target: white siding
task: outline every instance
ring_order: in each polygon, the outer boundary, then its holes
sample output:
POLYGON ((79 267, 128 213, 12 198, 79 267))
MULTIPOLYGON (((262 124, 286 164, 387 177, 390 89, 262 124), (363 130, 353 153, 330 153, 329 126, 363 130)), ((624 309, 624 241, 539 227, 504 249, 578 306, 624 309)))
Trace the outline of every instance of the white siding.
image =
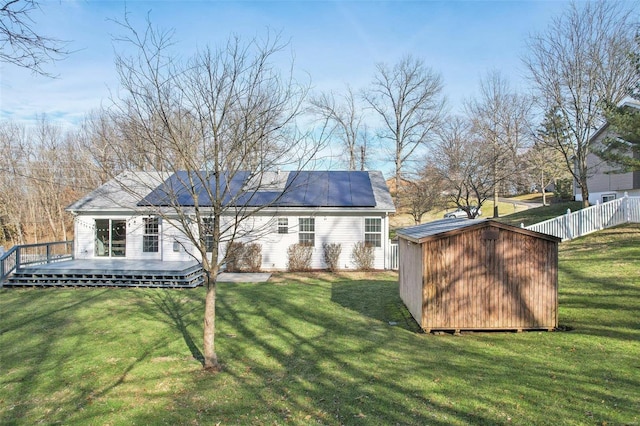
POLYGON ((264 219, 272 222, 272 232, 268 235, 263 236, 258 242, 262 245, 263 269, 285 270, 287 266, 287 250, 292 245, 298 243, 298 218, 315 217, 315 242, 312 260, 312 269, 325 269, 326 265, 323 258, 323 243, 339 243, 342 247, 339 264, 341 269, 351 269, 355 268, 351 255, 355 244, 364 240, 364 217, 382 217, 382 247, 374 249, 375 259, 374 269, 385 269, 385 252, 388 241, 388 224, 385 216, 365 215, 340 215, 336 214, 306 215, 288 215, 282 214, 276 217, 287 217, 289 222, 289 234, 277 234, 277 222, 274 218, 264 219))
POLYGON ((103 219, 126 220, 126 254, 125 258, 130 259, 184 260, 182 258, 178 259, 166 258, 163 254, 168 253, 166 239, 163 235, 167 233, 166 229, 166 221, 160 220, 159 228, 159 252, 143 253, 144 218, 149 216, 100 215, 88 215, 86 216, 77 216, 75 220, 75 257, 78 259, 88 259, 99 258, 95 256, 95 223, 96 219, 103 219))
MULTIPOLYGON (((77 216, 74 222, 75 256, 78 259, 89 259, 98 258, 95 254, 95 223, 96 219, 101 219, 126 220, 126 230, 127 234, 126 241, 126 258, 138 259, 133 256, 137 244, 141 244, 136 237, 136 228, 133 222, 137 218, 123 215, 97 215, 77 216)), ((136 221, 141 222, 140 217, 136 221)))
POLYGON ((95 224, 93 217, 77 216, 74 221, 74 251, 75 249, 74 257, 77 259, 89 259, 94 257, 94 246, 95 224))
POLYGON ((161 244, 162 260, 169 261, 187 261, 194 260, 191 254, 193 251, 193 243, 188 239, 184 233, 173 224, 164 219, 161 225, 161 244))
MULTIPOLYGON (((324 214, 316 212, 306 215, 283 213, 273 216, 269 214, 255 216, 243 223, 237 237, 237 241, 260 243, 262 250, 262 269, 267 270, 286 270, 288 261, 287 250, 292 245, 298 243, 298 219, 313 217, 315 221, 315 242, 311 267, 315 269, 326 269, 323 257, 323 243, 340 243, 342 248, 339 264, 341 269, 355 269, 351 255, 355 244, 364 240, 364 228, 365 218, 379 217, 382 221, 382 247, 374 249, 375 260, 374 269, 385 269, 388 246, 388 219, 385 214, 345 213, 332 212, 324 214), (289 233, 279 235, 277 221, 280 216, 288 218, 289 233)), ((127 219, 127 234, 126 259, 160 259, 168 261, 188 261, 193 259, 192 254, 199 257, 193 250, 194 246, 176 224, 160 219, 160 240, 158 253, 143 253, 144 216, 100 215, 82 215, 75 218, 75 258, 95 258, 95 219, 127 219), (174 242, 180 243, 174 246, 174 242)), ((227 224, 233 219, 226 219, 227 224)))
POLYGON ((162 248, 163 248, 161 235, 163 230, 163 221, 159 219, 159 243, 158 252, 143 252, 143 238, 145 227, 144 218, 150 217, 152 216, 137 216, 127 221, 127 241, 126 258, 131 259, 162 260, 162 248))

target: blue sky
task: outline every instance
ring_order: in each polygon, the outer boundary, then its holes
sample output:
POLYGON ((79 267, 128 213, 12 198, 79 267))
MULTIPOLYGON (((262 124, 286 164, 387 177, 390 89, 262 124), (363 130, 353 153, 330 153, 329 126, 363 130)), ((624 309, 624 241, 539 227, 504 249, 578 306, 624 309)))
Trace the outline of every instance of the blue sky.
POLYGON ((442 74, 445 86, 444 92, 453 111, 459 110, 464 99, 474 96, 480 78, 490 70, 499 70, 517 87, 526 88, 521 58, 526 53, 525 44, 527 34, 544 30, 553 16, 557 16, 568 4, 563 1, 374 1, 331 2, 325 1, 128 1, 61 0, 43 2, 42 13, 32 15, 40 31, 46 35, 70 41, 69 49, 75 51, 66 59, 46 68, 58 78, 48 79, 7 64, 0 64, 0 119, 10 119, 28 124, 41 114, 64 126, 76 126, 88 112, 108 102, 109 93, 119 90, 114 61, 114 50, 122 50, 122 46, 113 41, 113 37, 123 32, 113 20, 122 20, 126 8, 132 21, 142 26, 148 13, 153 24, 164 29, 174 29, 178 49, 185 57, 199 46, 222 44, 232 32, 246 39, 265 33, 267 28, 281 32, 283 37, 289 40, 297 71, 309 74, 314 89, 340 91, 348 84, 355 89, 364 88, 371 80, 378 62, 393 64, 407 53, 423 59, 426 64, 442 74))

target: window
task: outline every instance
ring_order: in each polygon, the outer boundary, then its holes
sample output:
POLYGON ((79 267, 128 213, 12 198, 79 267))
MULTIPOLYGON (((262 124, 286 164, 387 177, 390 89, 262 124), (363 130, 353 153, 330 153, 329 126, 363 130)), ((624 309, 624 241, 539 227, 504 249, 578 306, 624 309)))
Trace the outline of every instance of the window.
POLYGON ((288 218, 278 218, 278 234, 288 234, 288 218))
POLYGON ((364 241, 366 246, 373 247, 381 247, 382 235, 382 223, 381 218, 365 218, 365 237, 364 241))
POLYGON ((126 257, 126 220, 110 219, 95 219, 95 256, 100 257, 126 257))
POLYGON ((299 244, 307 246, 314 246, 315 240, 315 218, 299 218, 299 244))
POLYGON ((212 252, 214 243, 213 236, 213 218, 203 218, 203 232, 204 234, 201 240, 203 240, 206 248, 206 252, 212 252))
POLYGON ((159 250, 159 219, 156 217, 152 217, 150 218, 144 218, 143 250, 143 252, 148 253, 157 253, 159 250))
POLYGON ((616 194, 607 194, 602 196, 602 201, 603 203, 617 199, 616 198, 616 194))

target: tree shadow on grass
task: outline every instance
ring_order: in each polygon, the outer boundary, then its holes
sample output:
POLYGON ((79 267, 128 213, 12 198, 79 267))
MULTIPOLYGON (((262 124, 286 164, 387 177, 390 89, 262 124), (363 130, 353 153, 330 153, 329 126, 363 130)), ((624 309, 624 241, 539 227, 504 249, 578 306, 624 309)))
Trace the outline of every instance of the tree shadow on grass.
POLYGON ((197 360, 204 366, 204 356, 196 344, 187 327, 193 322, 190 318, 195 310, 200 308, 201 304, 200 298, 194 291, 181 289, 164 289, 152 294, 149 297, 157 311, 148 312, 153 316, 162 321, 176 328, 181 335, 193 358, 197 360))
POLYGON ((348 280, 331 283, 331 301, 360 314, 391 326, 396 326, 411 332, 420 333, 421 329, 418 324, 411 315, 399 296, 397 282, 390 281, 368 280, 349 281, 348 280), (375 299, 369 296, 375 294, 375 299))

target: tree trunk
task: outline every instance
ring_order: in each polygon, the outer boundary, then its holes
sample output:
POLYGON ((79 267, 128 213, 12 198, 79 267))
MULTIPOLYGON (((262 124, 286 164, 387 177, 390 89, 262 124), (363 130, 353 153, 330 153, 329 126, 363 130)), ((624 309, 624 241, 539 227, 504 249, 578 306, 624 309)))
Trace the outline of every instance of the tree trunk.
POLYGON ((589 199, 589 194, 586 177, 584 178, 581 177, 579 184, 581 192, 582 198, 582 204, 583 208, 589 207, 590 206, 589 199))
POLYGON ((498 195, 497 170, 497 161, 498 160, 494 159, 493 166, 493 177, 494 181, 493 184, 493 200, 494 204, 493 211, 493 218, 499 218, 498 195))
POLYGON ((398 210, 400 206, 400 189, 402 182, 401 174, 402 172, 401 167, 402 169, 402 162, 399 156, 400 154, 398 150, 396 153, 396 159, 395 164, 396 168, 395 183, 395 205, 398 210))
POLYGON ((209 371, 216 372, 221 371, 221 365, 219 364, 215 350, 215 313, 216 291, 216 279, 214 274, 213 278, 210 273, 205 275, 205 285, 206 289, 204 321, 204 342, 203 347, 204 365, 204 369, 209 371))

